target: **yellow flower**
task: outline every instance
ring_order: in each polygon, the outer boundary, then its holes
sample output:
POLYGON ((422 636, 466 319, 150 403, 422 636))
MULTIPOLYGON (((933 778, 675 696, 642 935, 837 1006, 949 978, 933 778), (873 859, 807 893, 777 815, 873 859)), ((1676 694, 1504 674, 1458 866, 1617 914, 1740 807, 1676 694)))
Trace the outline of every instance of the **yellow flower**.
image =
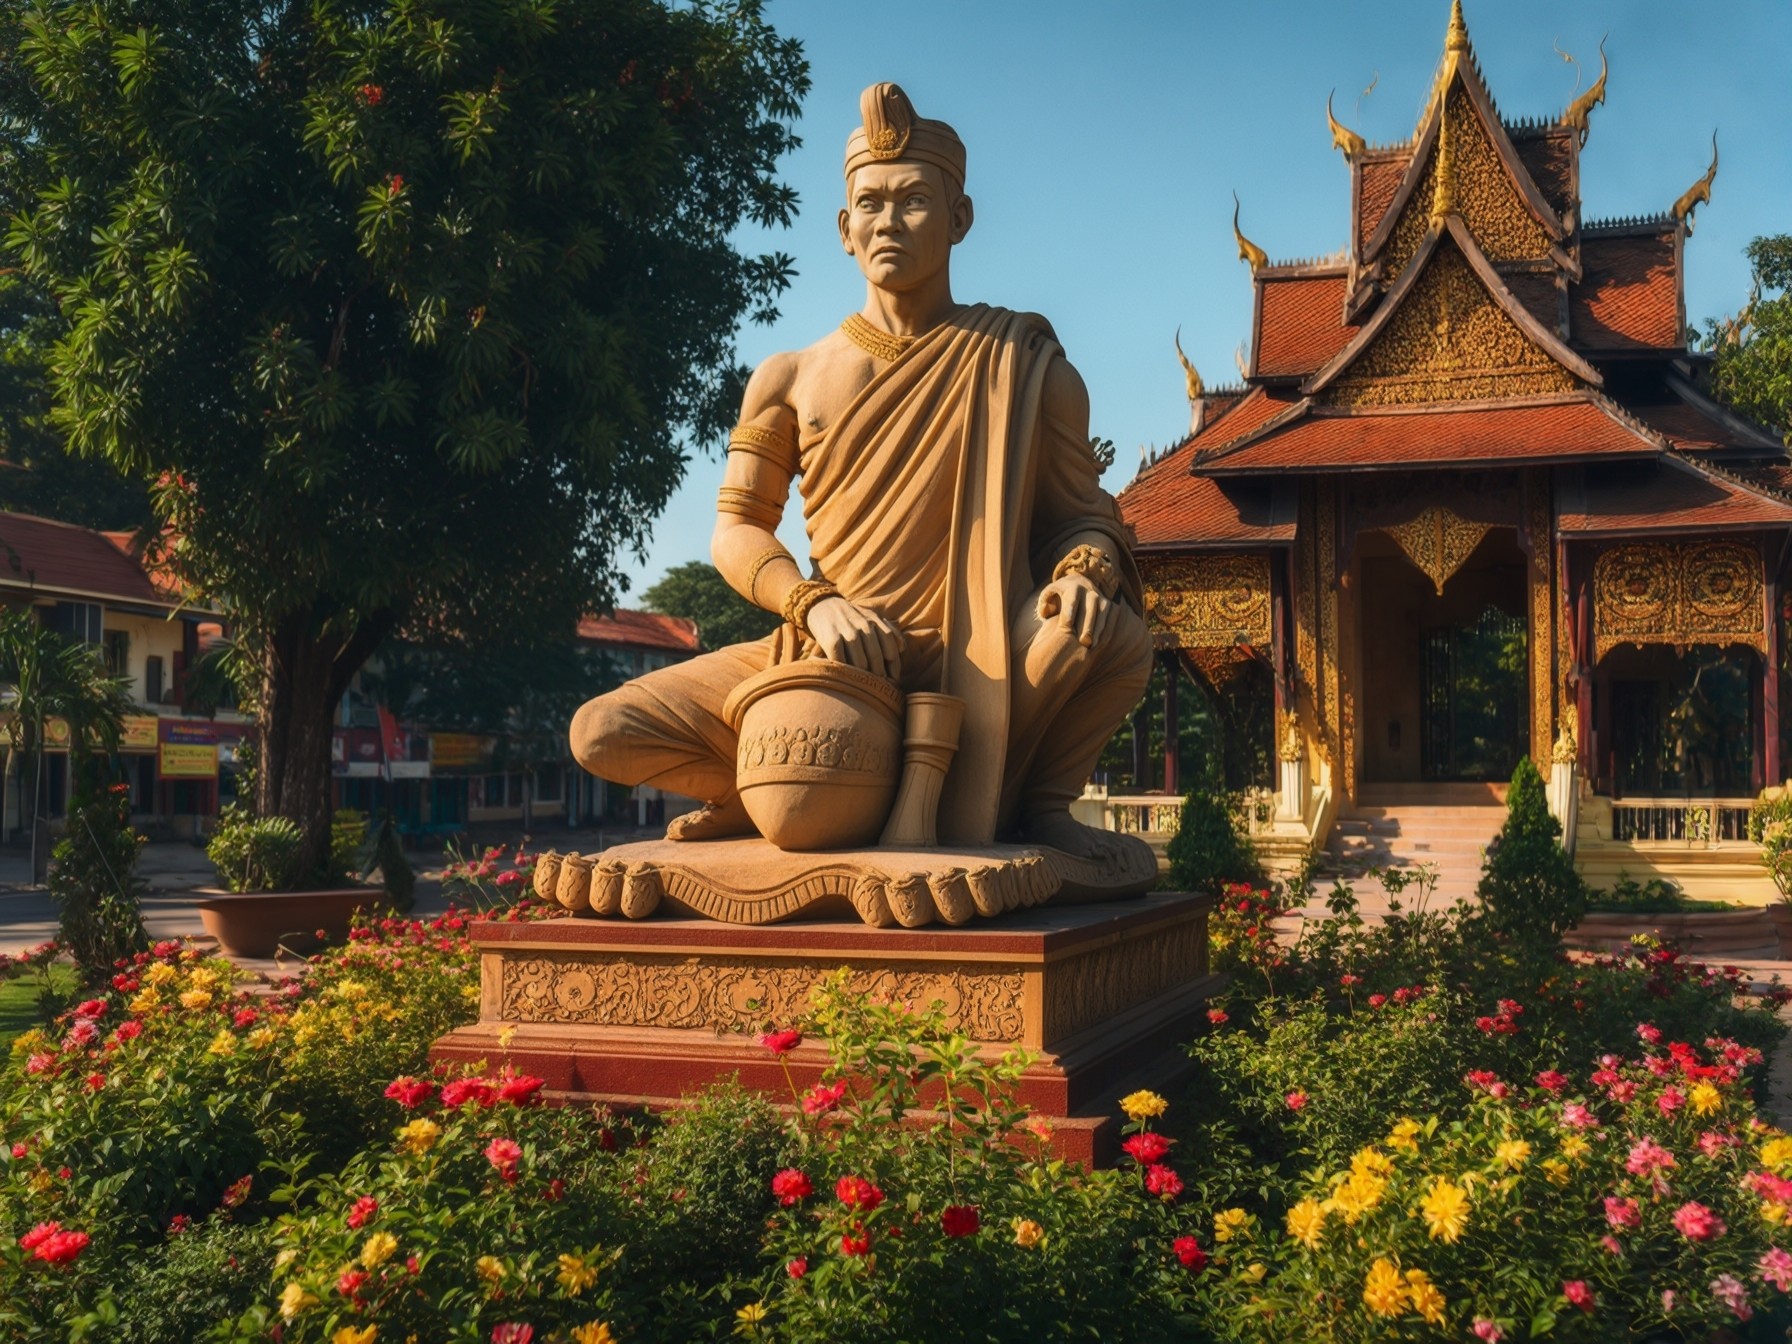
POLYGON ((1782 1134, 1767 1140, 1760 1148, 1760 1156, 1764 1165, 1774 1168, 1782 1168, 1792 1163, 1792 1137, 1782 1134))
POLYGON ((1443 1177, 1437 1177, 1421 1201, 1420 1208, 1431 1238, 1454 1244, 1465 1230, 1471 1206, 1467 1193, 1462 1187, 1443 1177))
POLYGON ((1214 1222, 1214 1238, 1216 1242, 1228 1242, 1236 1236, 1247 1233, 1253 1220, 1252 1216, 1240 1208, 1231 1208, 1215 1215, 1214 1222))
POLYGON ((482 1255, 475 1261, 475 1271, 478 1278, 489 1287, 495 1285, 505 1277, 506 1271, 501 1261, 491 1255, 482 1255))
POLYGON ((216 970, 204 966, 193 969, 189 974, 188 981, 193 988, 208 990, 216 988, 220 978, 216 970))
POLYGON ((230 1056, 235 1053, 237 1046, 237 1040, 230 1030, 226 1028, 219 1030, 208 1046, 208 1053, 215 1056, 230 1056))
POLYGON ((507 1051, 517 1032, 517 1028, 513 1025, 507 1025, 498 1032, 497 1041, 501 1049, 507 1051))
POLYGON ((1551 1183, 1560 1186, 1565 1186, 1569 1184, 1571 1179, 1571 1168, 1566 1161, 1560 1158, 1544 1159, 1542 1166, 1546 1179, 1551 1183))
POLYGON ((1377 1148, 1372 1145, 1359 1150, 1351 1159, 1351 1169, 1354 1174, 1368 1174, 1385 1178, 1393 1172, 1393 1162, 1377 1148))
POLYGON ((592 1322, 572 1328, 570 1335, 573 1344, 615 1344, 614 1337, 607 1323, 592 1322))
POLYGON ((319 1298, 306 1290, 298 1281, 289 1281, 281 1294, 280 1309, 282 1317, 289 1321, 311 1307, 318 1305, 319 1298))
POLYGON ((1241 1277, 1253 1284, 1261 1283, 1267 1272, 1265 1266, 1259 1262, 1254 1262, 1241 1271, 1241 1277))
POLYGON ((274 1263, 276 1271, 284 1268, 298 1258, 299 1253, 297 1249, 292 1247, 283 1248, 276 1256, 274 1263))
POLYGON ((368 987, 363 983, 350 979, 345 979, 334 986, 333 993, 340 998, 351 1001, 364 998, 368 995, 368 987))
POLYGON ((331 1338, 332 1344, 372 1344, 377 1335, 378 1325, 369 1325, 359 1329, 345 1325, 334 1332, 331 1338))
POLYGON ((1723 1108, 1723 1098, 1721 1092, 1709 1081, 1700 1081, 1691 1088, 1688 1094, 1688 1098, 1695 1112, 1700 1115, 1709 1115, 1723 1108))
POLYGON ((1302 1200, 1288 1210, 1286 1217, 1286 1227, 1288 1234, 1310 1249, 1315 1248, 1321 1239, 1327 1211, 1318 1201, 1308 1198, 1302 1200))
POLYGON ((361 1264, 368 1269, 372 1269, 385 1262, 396 1252, 399 1244, 397 1238, 389 1232, 381 1231, 371 1235, 364 1244, 359 1255, 361 1264))
POLYGON ((1148 1090, 1138 1090, 1120 1099, 1120 1107, 1133 1122, 1141 1122, 1146 1119, 1160 1117, 1168 1110, 1168 1102, 1161 1096, 1148 1090))
POLYGON ((254 1049, 264 1049, 276 1042, 278 1038, 278 1032, 272 1026, 261 1026, 250 1032, 246 1039, 247 1044, 254 1049))
POLYGON ((131 999, 128 1005, 128 1010, 132 1015, 141 1016, 151 1012, 161 1006, 160 994, 153 987, 144 990, 131 999))
POLYGON ((462 987, 461 994, 463 1001, 469 1004, 476 1004, 480 1001, 481 990, 479 985, 471 984, 462 987))
POLYGON ((1384 1178, 1366 1170, 1352 1171, 1338 1184, 1326 1206, 1335 1209, 1343 1215, 1346 1223, 1353 1224, 1360 1216, 1376 1207, 1385 1193, 1386 1183, 1384 1178))
POLYGON ((152 987, 164 985, 178 978, 178 972, 172 965, 166 962, 155 962, 147 968, 142 977, 143 982, 152 987))
POLYGON ((10 1048, 13 1055, 24 1056, 42 1051, 49 1043, 49 1037, 41 1028, 31 1028, 14 1038, 10 1048))
POLYGON ((1422 1125, 1410 1118, 1404 1118, 1397 1122, 1385 1141, 1392 1149, 1415 1154, 1418 1150, 1417 1136, 1422 1132, 1422 1125))
POLYGON ((182 1007, 196 1011, 203 1010, 212 1004, 214 997, 210 991, 203 989, 189 989, 181 993, 178 1000, 182 1007))
POLYGON ((433 1147, 442 1131, 438 1124, 426 1118, 417 1118, 398 1129, 397 1134, 401 1148, 413 1155, 421 1155, 433 1147))
POLYGON ((564 1291, 570 1295, 577 1296, 594 1284, 598 1277, 598 1271, 581 1257, 562 1253, 558 1258, 557 1280, 564 1291))
POLYGON ((1496 1161, 1515 1169, 1522 1166, 1530 1157, 1532 1150, 1528 1142, 1521 1140, 1508 1140, 1502 1142, 1496 1147, 1494 1156, 1496 1161))
POLYGON ((1410 1269, 1406 1274, 1408 1296, 1414 1310, 1433 1326, 1444 1324, 1446 1300, 1422 1269, 1410 1269))
POLYGON ((1029 1249, 1036 1247, 1044 1239, 1044 1228, 1034 1220, 1023 1218, 1013 1219, 1014 1240, 1017 1245, 1029 1249))
POLYGON ((1366 1277, 1362 1296, 1365 1304, 1375 1313, 1389 1316, 1401 1314, 1408 1298, 1407 1288, 1398 1268, 1385 1258, 1379 1256, 1373 1263, 1366 1277))
POLYGON ((737 1320, 750 1327, 755 1327, 764 1321, 769 1313, 762 1303, 750 1303, 737 1310, 736 1314, 737 1320))
POLYGON ((1584 1136, 1577 1134, 1570 1134, 1561 1139, 1560 1150, 1562 1156, 1572 1161, 1577 1161, 1586 1156, 1590 1149, 1590 1145, 1584 1136))

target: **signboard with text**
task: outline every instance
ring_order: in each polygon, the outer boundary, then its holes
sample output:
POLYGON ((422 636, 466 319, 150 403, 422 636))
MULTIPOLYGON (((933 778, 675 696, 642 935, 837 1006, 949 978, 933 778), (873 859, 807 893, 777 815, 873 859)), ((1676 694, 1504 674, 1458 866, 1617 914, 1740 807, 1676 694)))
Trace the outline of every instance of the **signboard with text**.
POLYGON ((158 772, 163 779, 216 779, 218 772, 218 737, 216 726, 207 722, 172 720, 160 720, 158 772))

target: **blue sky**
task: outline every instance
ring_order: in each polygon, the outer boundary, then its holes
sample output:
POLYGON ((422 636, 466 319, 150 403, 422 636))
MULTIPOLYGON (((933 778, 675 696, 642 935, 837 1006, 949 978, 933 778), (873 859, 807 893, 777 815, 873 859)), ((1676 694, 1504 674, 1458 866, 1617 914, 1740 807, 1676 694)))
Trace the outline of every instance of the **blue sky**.
MULTIPOLYGON (((838 0, 770 0, 771 23, 805 42, 814 84, 798 128, 806 143, 782 165, 803 206, 794 229, 743 237, 745 248, 791 253, 799 273, 774 325, 745 327, 738 342, 745 362, 810 343, 863 303, 863 282, 835 235, 843 141, 857 122, 858 91, 883 78, 903 84, 922 115, 952 122, 966 142, 976 225, 953 259, 955 297, 1045 313, 1090 388, 1093 432, 1114 440, 1119 455, 1104 484, 1116 492, 1136 470, 1139 445, 1172 442, 1188 421, 1173 332, 1211 385, 1236 379, 1234 354, 1247 338, 1252 287, 1231 238, 1232 191, 1240 194, 1243 231, 1277 260, 1333 253, 1348 241, 1348 173, 1327 132, 1323 104, 1332 88, 1340 119, 1374 143, 1407 139, 1421 114, 1442 50, 1449 0, 1384 0, 1376 5, 1257 0, 1109 4, 1063 0, 909 0, 901 5, 838 0)), ((1581 161, 1583 210, 1588 219, 1663 211, 1708 165, 1712 129, 1719 131, 1721 171, 1687 248, 1687 308, 1693 322, 1737 308, 1748 290, 1744 245, 1757 234, 1792 231, 1792 4, 1784 0, 1708 0, 1699 6, 1653 0, 1464 0, 1470 36, 1495 99, 1507 118, 1559 114, 1577 90, 1577 71, 1557 50, 1580 59, 1579 89, 1596 79, 1601 34, 1612 70, 1581 161)), ((626 567, 636 594, 673 564, 706 557, 722 446, 693 444, 686 479, 656 528, 646 561, 626 567)), ((803 555, 795 504, 781 536, 803 555)))

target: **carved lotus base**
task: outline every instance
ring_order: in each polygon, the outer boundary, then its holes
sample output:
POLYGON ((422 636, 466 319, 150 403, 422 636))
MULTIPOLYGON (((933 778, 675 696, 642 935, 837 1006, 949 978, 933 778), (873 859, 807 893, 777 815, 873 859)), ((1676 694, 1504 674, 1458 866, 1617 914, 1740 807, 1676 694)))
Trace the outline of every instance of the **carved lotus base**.
POLYGON ((993 845, 971 849, 868 849, 811 853, 785 852, 758 837, 688 842, 662 840, 620 845, 593 856, 547 854, 537 861, 536 892, 580 916, 622 916, 635 920, 660 912, 749 925, 771 924, 798 917, 851 917, 878 928, 956 925, 1047 904, 1066 904, 1138 896, 1155 885, 1158 873, 1154 852, 1136 836, 1101 835, 1104 852, 1100 859, 1085 859, 1043 846, 993 845))
MULTIPOLYGON (((1139 1086, 1165 1089, 1217 980, 1207 972, 1207 897, 1159 893, 1122 904, 1023 910, 996 924, 960 929, 875 929, 849 918, 745 928, 689 917, 636 922, 565 919, 533 923, 476 925, 472 936, 482 952, 480 1021, 443 1037, 434 1048, 437 1059, 496 1067, 503 1061, 544 1078, 558 1098, 661 1107, 730 1074, 781 1101, 790 1097, 783 1069, 756 1041, 760 1031, 800 1021, 821 978, 844 966, 860 991, 910 1001, 943 1003, 951 1023, 995 1054, 1017 1042, 1039 1056, 1022 1081, 1022 1099, 1053 1122, 1061 1155, 1087 1161, 1111 1153, 1119 1122, 1113 1099, 1139 1086)), ((827 1061, 820 1044, 806 1043, 787 1059, 799 1089, 816 1081, 827 1061)))

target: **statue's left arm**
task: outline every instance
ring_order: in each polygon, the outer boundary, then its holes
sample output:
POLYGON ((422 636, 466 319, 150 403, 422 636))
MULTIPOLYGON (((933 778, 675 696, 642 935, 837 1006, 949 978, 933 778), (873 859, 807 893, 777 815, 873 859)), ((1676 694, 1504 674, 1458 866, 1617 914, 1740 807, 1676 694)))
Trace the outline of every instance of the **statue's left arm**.
POLYGON ((1048 367, 1043 393, 1032 528, 1032 560, 1036 574, 1049 578, 1040 593, 1038 611, 1042 619, 1058 618, 1066 629, 1075 629, 1082 643, 1093 646, 1102 636, 1116 600, 1143 609, 1130 553, 1130 535, 1115 500, 1100 487, 1101 466, 1089 445, 1089 395, 1081 377, 1067 360, 1059 356, 1048 367))

